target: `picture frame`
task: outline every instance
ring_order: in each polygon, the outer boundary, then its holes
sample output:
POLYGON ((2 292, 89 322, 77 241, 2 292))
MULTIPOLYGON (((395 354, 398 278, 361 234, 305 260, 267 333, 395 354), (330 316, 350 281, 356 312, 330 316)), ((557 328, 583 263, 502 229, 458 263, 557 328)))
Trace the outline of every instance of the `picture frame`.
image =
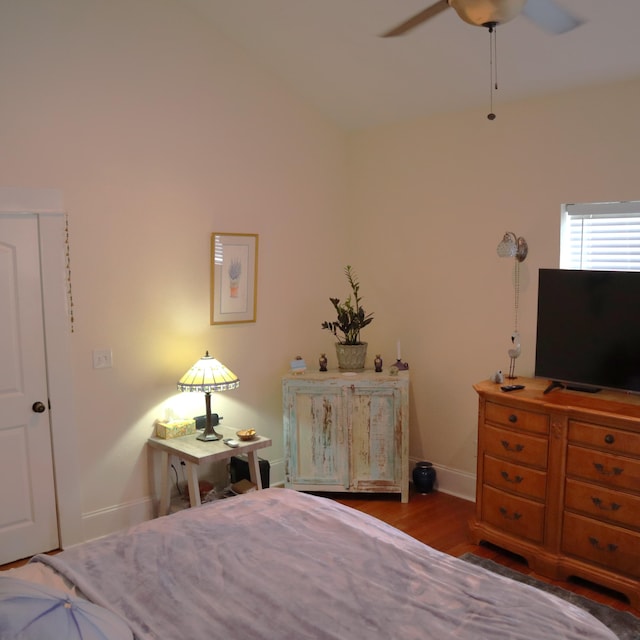
POLYGON ((221 233, 213 232, 211 236, 210 259, 211 281, 210 312, 210 325, 255 322, 257 311, 257 294, 258 234, 232 233, 221 233))

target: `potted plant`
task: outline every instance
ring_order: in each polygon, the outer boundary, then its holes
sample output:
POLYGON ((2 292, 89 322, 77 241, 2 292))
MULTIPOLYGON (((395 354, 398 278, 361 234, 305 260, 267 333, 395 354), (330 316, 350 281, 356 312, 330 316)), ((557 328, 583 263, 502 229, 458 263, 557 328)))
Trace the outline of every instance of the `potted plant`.
POLYGON ((345 274, 352 291, 343 303, 339 298, 329 298, 337 314, 337 320, 322 322, 322 328, 331 331, 337 339, 336 350, 340 370, 359 370, 364 369, 367 347, 367 343, 360 340, 360 331, 373 321, 373 313, 367 314, 362 307, 359 292, 360 285, 351 265, 346 265, 345 274))

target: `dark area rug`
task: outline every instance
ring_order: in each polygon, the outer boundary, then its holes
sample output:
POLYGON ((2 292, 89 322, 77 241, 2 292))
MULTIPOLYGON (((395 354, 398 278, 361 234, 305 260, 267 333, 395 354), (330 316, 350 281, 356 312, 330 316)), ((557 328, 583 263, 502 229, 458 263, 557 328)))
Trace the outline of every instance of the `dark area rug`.
POLYGON ((640 640, 640 619, 629 612, 617 610, 603 604, 598 603, 560 587, 546 583, 530 576, 504 566, 489 559, 480 557, 470 553, 466 553, 459 558, 465 561, 482 567, 493 572, 532 586, 557 596, 587 611, 597 618, 613 631, 622 640, 640 640))

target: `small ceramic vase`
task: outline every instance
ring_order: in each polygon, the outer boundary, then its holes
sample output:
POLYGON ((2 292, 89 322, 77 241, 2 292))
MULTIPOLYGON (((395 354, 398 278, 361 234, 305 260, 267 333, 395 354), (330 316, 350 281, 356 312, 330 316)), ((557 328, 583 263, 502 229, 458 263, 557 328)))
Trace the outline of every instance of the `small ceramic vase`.
POLYGON ((416 490, 423 494, 429 493, 433 490, 436 477, 436 472, 431 462, 422 461, 417 463, 413 471, 412 477, 414 486, 416 490))

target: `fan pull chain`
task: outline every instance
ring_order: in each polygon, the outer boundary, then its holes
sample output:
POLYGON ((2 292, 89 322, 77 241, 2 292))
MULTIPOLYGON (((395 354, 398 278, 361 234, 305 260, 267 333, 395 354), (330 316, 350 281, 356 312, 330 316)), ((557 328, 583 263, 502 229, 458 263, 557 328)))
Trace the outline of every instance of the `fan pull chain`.
POLYGON ((488 23, 488 28, 490 37, 489 41, 490 47, 490 112, 487 116, 488 120, 493 120, 497 117, 493 111, 493 96, 494 90, 498 90, 497 56, 497 23, 488 23))
POLYGON ((70 250, 69 229, 69 225, 68 214, 65 214, 65 235, 64 239, 65 249, 66 288, 67 290, 67 307, 70 325, 70 329, 71 333, 74 333, 75 325, 73 295, 72 291, 71 270, 70 250))

